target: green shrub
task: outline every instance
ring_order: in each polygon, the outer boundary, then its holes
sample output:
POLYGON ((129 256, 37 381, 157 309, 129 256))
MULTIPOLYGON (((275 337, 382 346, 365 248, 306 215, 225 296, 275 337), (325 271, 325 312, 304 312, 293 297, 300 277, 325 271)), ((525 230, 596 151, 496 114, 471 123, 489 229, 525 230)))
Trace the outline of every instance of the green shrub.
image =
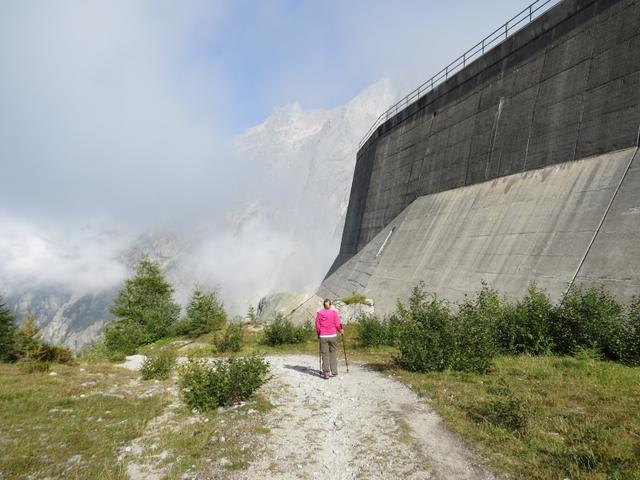
POLYGON ((37 325, 33 316, 30 313, 27 318, 15 335, 14 351, 16 358, 34 362, 47 363, 62 363, 67 364, 74 362, 74 356, 71 350, 67 347, 60 345, 54 345, 43 341, 41 328, 37 325))
POLYGON ((53 345, 46 343, 41 343, 37 348, 33 356, 34 359, 44 362, 60 363, 65 364, 73 363, 75 359, 71 350, 67 347, 60 345, 53 345))
POLYGON ((413 290, 409 300, 408 307, 398 302, 395 322, 402 324, 398 341, 399 354, 398 361, 401 366, 407 370, 424 372, 429 371, 441 371, 450 367, 455 343, 453 336, 453 316, 447 303, 434 296, 428 296, 424 291, 424 284, 420 283, 413 290))
POLYGON ((286 344, 296 344, 303 343, 312 336, 313 329, 310 323, 303 325, 295 325, 290 319, 286 318, 281 314, 276 314, 275 318, 270 324, 265 327, 264 332, 263 343, 267 345, 274 346, 286 344))
POLYGON ((502 352, 512 354, 529 354, 534 355, 547 354, 553 350, 553 340, 551 325, 554 308, 548 295, 533 284, 528 289, 523 299, 517 302, 515 306, 505 305, 504 314, 498 319, 497 326, 496 339, 502 352))
POLYGON ((230 405, 236 402, 248 399, 257 389, 267 381, 269 369, 268 363, 263 358, 251 356, 253 357, 237 357, 209 362, 204 359, 190 359, 187 364, 179 368, 179 383, 188 406, 202 411, 209 410, 222 406, 230 405))
POLYGON ((238 352, 241 350, 243 343, 243 336, 242 325, 238 323, 233 324, 228 324, 223 334, 216 337, 215 344, 218 352, 238 352))
POLYGON ((482 287, 471 300, 467 299, 461 306, 458 313, 454 315, 445 301, 424 292, 424 284, 421 282, 414 288, 406 306, 399 302, 395 316, 399 326, 394 329, 399 332, 398 346, 400 353, 398 361, 403 368, 412 371, 442 371, 447 369, 482 373, 488 371, 497 350, 494 335, 497 321, 508 313, 508 305, 496 292, 483 283, 482 287))
POLYGON ((190 303, 187 308, 187 317, 176 325, 176 333, 179 335, 185 335, 195 337, 208 333, 218 331, 223 327, 227 320, 227 314, 218 295, 215 291, 204 292, 197 288, 193 294, 190 303))
POLYGON ((624 323, 623 330, 624 345, 623 346, 623 361, 628 364, 633 365, 640 365, 640 296, 636 296, 632 300, 631 304, 629 305, 624 323))
POLYGON ((176 357, 173 352, 164 350, 155 355, 147 357, 143 363, 140 371, 141 375, 144 380, 155 379, 163 380, 168 378, 176 362, 176 357))
POLYGON ((135 354, 139 346, 146 344, 151 342, 151 338, 140 324, 129 320, 116 320, 107 324, 103 333, 104 345, 108 351, 113 353, 109 356, 113 359, 135 354))
POLYGON ((340 299, 345 305, 358 304, 367 304, 367 300, 366 296, 354 292, 350 295, 345 296, 340 299))
POLYGON ((356 321, 356 325, 358 333, 358 342, 359 346, 367 348, 393 344, 389 329, 389 322, 384 319, 380 319, 374 315, 368 314, 363 314, 358 317, 356 321))
POLYGON ((622 318, 623 308, 610 293, 602 287, 585 289, 578 287, 572 287, 562 302, 555 310, 552 321, 552 330, 556 353, 571 354, 578 348, 596 348, 608 359, 621 360, 624 354, 624 323, 622 318))
POLYGON ((503 323, 502 319, 510 313, 510 308, 504 299, 500 297, 496 291, 483 282, 481 288, 472 299, 466 299, 461 306, 454 322, 454 355, 450 365, 453 370, 478 373, 484 373, 488 371, 497 352, 497 346, 494 336, 496 325, 503 323))
POLYGON ((82 349, 79 356, 79 360, 84 363, 100 363, 112 360, 124 360, 125 356, 123 353, 121 358, 113 359, 114 355, 113 352, 108 349, 105 344, 104 338, 100 338, 92 344, 85 345, 82 349))

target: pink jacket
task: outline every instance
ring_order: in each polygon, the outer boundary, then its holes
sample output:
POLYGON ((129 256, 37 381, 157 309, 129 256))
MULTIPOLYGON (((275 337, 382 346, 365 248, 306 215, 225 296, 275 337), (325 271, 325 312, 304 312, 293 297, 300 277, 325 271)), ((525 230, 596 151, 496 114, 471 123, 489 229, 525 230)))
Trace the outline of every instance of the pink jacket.
POLYGON ((343 327, 338 314, 335 310, 329 309, 322 309, 317 312, 315 325, 317 334, 322 336, 329 335, 335 335, 338 331, 342 331, 343 327))

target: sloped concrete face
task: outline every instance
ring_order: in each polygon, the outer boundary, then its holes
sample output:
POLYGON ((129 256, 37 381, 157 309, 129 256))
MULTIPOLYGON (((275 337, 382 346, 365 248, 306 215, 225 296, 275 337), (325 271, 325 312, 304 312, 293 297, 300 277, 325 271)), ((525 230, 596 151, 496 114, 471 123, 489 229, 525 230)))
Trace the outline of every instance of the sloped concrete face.
POLYGON ((585 255, 585 260, 578 272, 576 278, 576 283, 588 286, 605 285, 624 301, 630 300, 633 296, 640 295, 640 155, 636 154, 598 233, 590 249, 585 255))
POLYGON ((635 146, 640 118, 640 0, 565 0, 503 43, 487 53, 416 102, 379 127, 358 153, 340 252, 328 274, 362 250, 412 202, 418 197, 476 184, 489 180, 635 146))
POLYGON ((322 299, 313 293, 305 292, 279 292, 264 297, 260 300, 257 311, 257 319, 259 323, 268 324, 272 322, 278 314, 282 315, 291 320, 293 323, 303 325, 305 322, 314 321, 316 312, 322 307, 322 299))
POLYGON ((318 294, 339 297, 356 291, 374 299, 378 313, 387 313, 393 310, 397 299, 405 299, 420 280, 424 281, 427 290, 457 302, 478 288, 483 280, 511 298, 521 297, 531 282, 548 291, 555 300, 560 298, 572 280, 606 285, 624 300, 637 293, 634 286, 640 284, 640 192, 640 168, 637 161, 626 172, 635 152, 635 147, 577 161, 572 161, 476 184, 420 197, 410 204, 355 255, 326 278, 318 294))

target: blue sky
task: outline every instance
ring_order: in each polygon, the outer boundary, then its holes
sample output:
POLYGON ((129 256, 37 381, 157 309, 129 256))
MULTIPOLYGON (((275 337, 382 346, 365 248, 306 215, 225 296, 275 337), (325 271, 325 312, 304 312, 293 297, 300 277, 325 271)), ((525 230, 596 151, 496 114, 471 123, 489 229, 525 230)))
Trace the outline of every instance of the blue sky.
POLYGON ((493 1, 481 2, 465 0, 441 1, 296 1, 292 0, 264 2, 242 0, 228 4, 215 32, 201 53, 219 59, 227 75, 234 105, 238 107, 232 114, 234 127, 240 130, 263 120, 275 105, 298 101, 306 107, 328 108, 342 104, 382 77, 388 77, 404 91, 436 71, 527 5, 529 1, 493 1))

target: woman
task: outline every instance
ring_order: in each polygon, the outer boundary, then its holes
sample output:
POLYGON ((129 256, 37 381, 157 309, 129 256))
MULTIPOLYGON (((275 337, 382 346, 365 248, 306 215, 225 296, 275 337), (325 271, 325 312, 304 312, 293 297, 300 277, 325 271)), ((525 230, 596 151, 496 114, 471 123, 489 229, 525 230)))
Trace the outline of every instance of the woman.
POLYGON ((316 330, 320 343, 320 347, 322 358, 322 377, 326 379, 337 375, 337 333, 343 334, 344 330, 339 317, 338 313, 330 308, 332 304, 331 300, 327 298, 323 301, 324 309, 317 312, 316 319, 316 330))

